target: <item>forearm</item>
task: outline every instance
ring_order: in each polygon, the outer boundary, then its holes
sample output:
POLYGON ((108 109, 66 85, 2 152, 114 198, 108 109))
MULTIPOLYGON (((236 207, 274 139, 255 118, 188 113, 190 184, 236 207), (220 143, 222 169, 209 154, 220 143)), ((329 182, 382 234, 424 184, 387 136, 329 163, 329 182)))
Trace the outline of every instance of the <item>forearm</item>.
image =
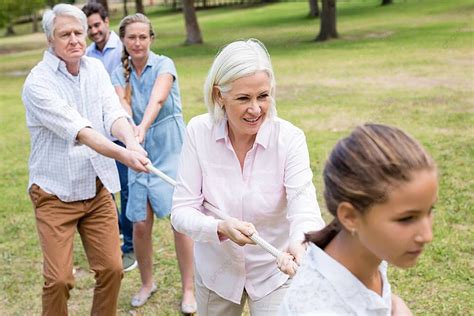
POLYGON ((161 102, 150 99, 150 101, 147 106, 144 113, 143 118, 140 124, 141 125, 142 125, 147 129, 152 125, 159 113, 162 107, 162 103, 161 102))
POLYGON ((122 142, 127 146, 128 146, 134 142, 136 142, 132 127, 128 121, 125 117, 122 117, 118 119, 113 123, 111 130, 112 135, 119 139, 122 142))
POLYGON ((115 144, 108 139, 104 136, 91 128, 86 127, 81 129, 77 135, 77 140, 78 142, 87 146, 102 155, 121 161, 123 157, 125 149, 115 144))
POLYGON ((187 235, 195 241, 202 242, 220 242, 217 233, 218 220, 210 216, 207 216, 197 210, 187 207, 173 209, 171 216, 171 223, 175 230, 187 235))

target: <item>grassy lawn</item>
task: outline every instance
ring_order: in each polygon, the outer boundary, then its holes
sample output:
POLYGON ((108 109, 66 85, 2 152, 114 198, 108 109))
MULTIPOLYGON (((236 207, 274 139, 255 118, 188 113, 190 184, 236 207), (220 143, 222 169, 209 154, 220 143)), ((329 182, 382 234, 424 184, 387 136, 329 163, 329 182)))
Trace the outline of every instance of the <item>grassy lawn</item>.
MULTIPOLYGON (((178 68, 185 120, 206 111, 202 101, 202 87, 207 71, 218 48, 235 39, 253 37, 263 40, 271 53, 277 81, 277 106, 279 115, 302 128, 306 133, 320 204, 322 204, 322 167, 329 152, 336 141, 357 125, 368 121, 396 125, 418 138, 428 149, 438 163, 440 174, 439 202, 436 207, 434 239, 415 268, 403 271, 392 268, 389 272, 393 290, 405 300, 415 314, 448 315, 465 315, 474 313, 474 262, 473 258, 474 186, 474 21, 474 4, 468 0, 398 0, 393 6, 380 7, 378 0, 342 2, 338 7, 338 28, 341 38, 327 43, 313 43, 319 28, 319 20, 307 19, 307 2, 276 4, 246 8, 222 8, 197 12, 205 43, 198 47, 183 47, 184 29, 182 14, 158 10, 149 13, 158 36, 152 50, 173 58, 178 68)), ((28 70, 41 59, 45 41, 42 33, 0 39, 0 315, 39 315, 41 310, 42 261, 31 204, 27 195, 29 142, 21 99, 21 88, 28 70)), ((180 283, 169 220, 155 221, 154 235, 154 269, 155 279, 160 289, 145 307, 133 310, 128 303, 140 284, 138 270, 127 273, 123 280, 119 307, 121 315, 177 315, 180 298, 180 283)), ((85 315, 89 312, 94 281, 78 237, 75 244, 76 287, 71 291, 70 307, 71 315, 85 315)), ((118 21, 113 21, 116 30, 118 21)))

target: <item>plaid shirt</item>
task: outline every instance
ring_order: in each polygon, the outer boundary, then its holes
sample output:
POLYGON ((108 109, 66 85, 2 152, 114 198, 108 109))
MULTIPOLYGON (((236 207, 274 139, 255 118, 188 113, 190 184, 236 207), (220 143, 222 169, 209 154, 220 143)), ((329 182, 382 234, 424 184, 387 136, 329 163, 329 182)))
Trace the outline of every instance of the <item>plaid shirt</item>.
POLYGON ((63 201, 68 202, 83 200, 92 198, 96 195, 95 180, 98 176, 106 188, 111 192, 116 192, 120 190, 120 186, 115 161, 99 154, 87 146, 77 142, 77 135, 82 128, 89 127, 110 138, 111 125, 120 117, 129 117, 122 108, 105 68, 99 60, 87 57, 82 57, 78 76, 73 76, 67 71, 65 63, 49 51, 45 51, 42 61, 32 69, 25 82, 22 97, 26 110, 26 122, 30 132, 31 140, 31 152, 29 162, 29 171, 30 175, 28 189, 34 183, 47 192, 55 195, 63 201))

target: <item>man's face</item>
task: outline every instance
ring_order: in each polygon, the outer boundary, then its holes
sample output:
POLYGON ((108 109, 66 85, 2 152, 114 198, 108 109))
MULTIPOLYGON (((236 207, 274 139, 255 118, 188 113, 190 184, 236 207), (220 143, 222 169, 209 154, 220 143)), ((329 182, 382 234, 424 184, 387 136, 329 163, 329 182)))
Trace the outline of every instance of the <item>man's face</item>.
POLYGON ((73 17, 67 16, 59 16, 55 18, 54 27, 54 32, 52 37, 49 41, 52 48, 57 57, 63 60, 67 64, 79 62, 80 58, 85 54, 86 42, 86 36, 85 31, 79 21, 73 17))
POLYGON ((101 47, 105 46, 108 39, 109 33, 109 20, 107 16, 104 21, 98 13, 94 13, 87 18, 88 30, 88 35, 89 39, 96 43, 97 46, 101 47))

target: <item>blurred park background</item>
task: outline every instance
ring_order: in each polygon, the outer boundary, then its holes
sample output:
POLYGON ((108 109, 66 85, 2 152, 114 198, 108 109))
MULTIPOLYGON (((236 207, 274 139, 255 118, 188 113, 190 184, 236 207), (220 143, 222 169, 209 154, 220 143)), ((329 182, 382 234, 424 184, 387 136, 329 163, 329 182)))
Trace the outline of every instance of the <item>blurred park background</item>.
MULTIPOLYGON (((254 37, 266 43, 272 57, 277 83, 277 107, 279 115, 303 129, 306 133, 319 200, 326 219, 330 219, 323 204, 321 173, 325 159, 336 141, 364 122, 377 122, 398 126, 421 141, 438 163, 440 178, 439 200, 435 210, 434 241, 427 248, 416 267, 408 270, 389 269, 393 290, 404 299, 416 315, 472 315, 474 311, 474 240, 473 236, 474 200, 474 3, 470 0, 323 0, 316 1, 174 0, 111 1, 107 3, 112 14, 112 29, 116 30, 126 8, 129 14, 139 9, 149 16, 157 35, 152 48, 156 53, 171 56, 178 68, 185 120, 206 111, 203 104, 202 88, 206 74, 217 51, 221 46, 236 39, 254 37)), ((33 210, 27 194, 29 141, 21 98, 22 85, 28 72, 42 57, 46 42, 40 26, 41 14, 46 7, 57 2, 53 0, 0 0, 0 315, 39 315, 41 310, 42 258, 35 227, 33 210)), ((179 315, 180 283, 169 220, 155 221, 154 236, 154 274, 159 290, 143 308, 132 309, 128 303, 140 283, 138 270, 125 274, 120 295, 119 315, 179 315)), ((70 315, 89 315, 94 281, 78 237, 75 244, 76 287, 71 291, 70 315)), ((85 1, 74 1, 81 8, 85 1)))

